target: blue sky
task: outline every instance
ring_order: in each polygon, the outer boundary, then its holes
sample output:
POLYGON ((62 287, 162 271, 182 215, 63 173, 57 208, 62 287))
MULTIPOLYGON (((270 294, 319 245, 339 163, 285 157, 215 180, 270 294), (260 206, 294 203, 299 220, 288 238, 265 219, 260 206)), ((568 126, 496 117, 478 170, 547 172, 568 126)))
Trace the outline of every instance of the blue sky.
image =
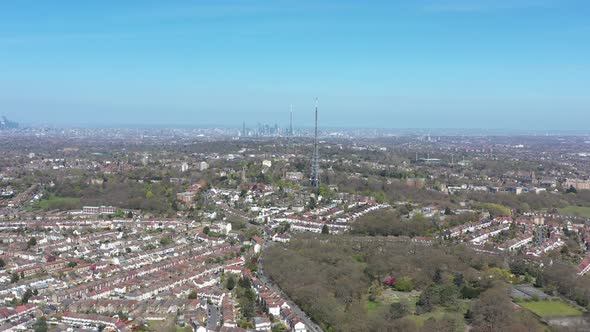
POLYGON ((288 124, 289 103, 293 105, 296 126, 312 126, 314 98, 320 98, 320 122, 327 126, 409 128, 587 129, 590 118, 590 2, 583 0, 428 0, 397 1, 301 0, 127 1, 78 1, 21 0, 0 2, 0 113, 20 122, 65 125, 168 124, 241 126, 242 121, 288 124))

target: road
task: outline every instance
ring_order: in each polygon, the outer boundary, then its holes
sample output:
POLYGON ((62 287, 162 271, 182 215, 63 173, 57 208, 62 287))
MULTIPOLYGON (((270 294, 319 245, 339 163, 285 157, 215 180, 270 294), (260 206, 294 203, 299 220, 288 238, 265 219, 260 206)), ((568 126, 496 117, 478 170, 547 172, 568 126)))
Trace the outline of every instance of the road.
MULTIPOLYGON (((257 275, 260 280, 268 287, 272 289, 282 295, 286 300, 292 311, 300 317, 302 321, 307 327, 308 331, 317 332, 322 332, 323 330, 302 310, 274 283, 263 273, 263 263, 261 258, 258 262, 258 271, 257 275)), ((269 245, 268 241, 262 246, 264 251, 269 245)))

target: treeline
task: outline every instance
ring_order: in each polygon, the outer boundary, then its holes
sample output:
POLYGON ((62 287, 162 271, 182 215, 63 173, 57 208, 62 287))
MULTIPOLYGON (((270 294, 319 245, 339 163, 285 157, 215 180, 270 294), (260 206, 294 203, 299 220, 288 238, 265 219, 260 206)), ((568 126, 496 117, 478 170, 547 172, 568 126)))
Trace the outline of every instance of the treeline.
POLYGON ((381 194, 385 196, 386 200, 390 202, 411 200, 418 203, 437 204, 444 206, 451 205, 455 205, 450 199, 450 197, 440 192, 424 189, 419 189, 405 185, 405 183, 395 179, 390 179, 374 176, 368 176, 366 179, 361 176, 353 176, 349 173, 339 172, 327 172, 323 175, 322 182, 328 184, 338 186, 339 191, 346 192, 372 195, 381 194))
POLYGON ((583 190, 573 194, 564 194, 547 192, 538 194, 530 193, 518 195, 507 193, 484 193, 472 192, 467 195, 467 198, 476 202, 484 202, 502 205, 521 212, 546 209, 551 210, 562 208, 569 205, 584 206, 590 206, 590 190, 583 190))
POLYGON ((546 267, 542 268, 536 264, 531 263, 522 258, 517 257, 510 260, 510 266, 511 272, 517 275, 529 276, 535 280, 535 286, 544 288, 547 293, 555 295, 561 295, 575 302, 582 307, 590 307, 590 275, 580 276, 576 275, 579 271, 577 267, 567 262, 559 261, 551 262, 553 261, 546 262, 546 267))
POLYGON ((167 178, 159 182, 143 183, 129 179, 123 176, 113 176, 107 179, 102 184, 94 185, 88 183, 88 178, 84 177, 79 177, 72 179, 64 179, 60 181, 56 181, 54 186, 47 188, 48 200, 47 205, 41 204, 41 207, 48 207, 45 209, 64 208, 68 209, 79 208, 85 205, 97 206, 104 205, 110 205, 123 208, 138 209, 164 214, 173 214, 176 208, 175 196, 177 191, 181 189, 179 185, 171 184, 167 178), (75 198, 73 199, 63 199, 65 198, 75 198))
POLYGON ((302 235, 284 246, 270 247, 264 254, 265 270, 284 291, 326 331, 455 331, 467 322, 473 327, 473 331, 520 331, 522 326, 528 326, 528 331, 539 331, 537 322, 533 319, 527 325, 528 316, 514 313, 509 305, 510 299, 503 285, 504 275, 494 271, 503 271, 504 263, 500 258, 479 254, 461 246, 445 247, 420 245, 407 241, 379 241, 370 237, 329 237, 302 235), (401 282, 399 289, 405 291, 416 290, 421 292, 418 301, 414 304, 401 301, 371 311, 367 310, 367 301, 378 297, 379 291, 401 282), (420 325, 414 317, 428 313, 441 307, 447 313, 439 318, 430 318, 420 325))
POLYGON ((565 262, 555 262, 543 270, 541 277, 542 279, 536 282, 550 292, 555 292, 560 294, 582 306, 588 307, 590 303, 590 276, 587 275, 582 277, 577 276, 578 269, 574 266, 565 262))
POLYGON ((404 207, 397 209, 381 210, 367 214, 354 222, 351 226, 351 234, 357 235, 376 236, 406 236, 410 237, 423 236, 434 236, 447 227, 452 227, 479 220, 479 214, 475 213, 467 213, 456 215, 446 215, 440 219, 429 219, 424 217, 420 214, 416 214, 411 218, 406 218, 402 216, 404 207))
POLYGON ((409 219, 403 219, 398 211, 394 210, 385 210, 368 214, 360 218, 351 225, 351 234, 357 235, 380 236, 406 236, 411 237, 433 235, 438 231, 438 227, 434 221, 425 218, 418 214, 409 219))

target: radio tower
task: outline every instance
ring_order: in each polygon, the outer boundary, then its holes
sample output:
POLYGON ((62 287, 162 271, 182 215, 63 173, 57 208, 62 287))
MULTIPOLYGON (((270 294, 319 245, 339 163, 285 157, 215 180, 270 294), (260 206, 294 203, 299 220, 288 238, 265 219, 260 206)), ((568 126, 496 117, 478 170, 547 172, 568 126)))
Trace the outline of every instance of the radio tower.
POLYGON ((318 138, 318 102, 316 97, 315 118, 315 130, 314 139, 313 154, 311 166, 311 170, 310 185, 316 189, 316 191, 319 190, 320 183, 319 166, 318 138))
POLYGON ((292 103, 290 106, 290 120, 289 135, 292 136, 293 136, 293 116, 292 103))

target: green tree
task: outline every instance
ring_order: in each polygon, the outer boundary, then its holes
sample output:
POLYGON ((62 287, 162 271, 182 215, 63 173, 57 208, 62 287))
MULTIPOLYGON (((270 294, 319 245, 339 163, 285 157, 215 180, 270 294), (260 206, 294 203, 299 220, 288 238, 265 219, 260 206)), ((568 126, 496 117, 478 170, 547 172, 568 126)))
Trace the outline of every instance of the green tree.
POLYGON ((321 197, 326 197, 330 196, 332 192, 326 184, 320 184, 319 189, 319 195, 323 196, 321 197))
POLYGON ((235 288, 236 282, 234 277, 231 273, 226 282, 226 288, 229 290, 233 290, 235 288))
POLYGON ((384 192, 380 191, 376 193, 375 192, 374 198, 375 196, 375 201, 380 204, 382 204, 386 202, 387 200, 387 198, 384 192))
POLYGON ((171 237, 170 235, 166 235, 160 239, 160 244, 164 246, 170 245, 173 242, 171 237))
POLYGON ((45 317, 41 317, 37 319, 33 326, 34 331, 37 332, 47 332, 48 330, 47 322, 45 317))
POLYGON ((283 324, 282 323, 278 323, 278 324, 273 325, 271 329, 272 332, 286 332, 288 331, 287 327, 283 324))
POLYGON ((192 290, 188 296, 188 299, 197 299, 197 294, 196 290, 192 290))
POLYGON ((24 304, 27 304, 29 300, 33 295, 33 293, 31 289, 27 289, 23 295, 21 302, 24 304))
POLYGON ((463 286, 464 282, 464 276, 462 273, 458 272, 456 273, 455 273, 453 278, 453 282, 455 285, 455 286, 459 287, 463 286))
POLYGON ((409 314, 410 313, 410 309, 408 303, 399 301, 401 302, 395 302, 390 305, 389 310, 389 315, 390 319, 395 320, 403 317, 409 314))
POLYGON ((37 243, 37 241, 35 237, 31 237, 28 241, 27 243, 27 247, 29 248, 34 247, 37 243))
POLYGON ((407 276, 404 276, 396 281, 394 285, 394 288, 398 291, 405 292, 409 292, 413 290, 414 286, 411 278, 407 276))
POLYGON ((452 284, 432 284, 427 289, 422 292, 416 304, 417 306, 417 310, 419 313, 430 312, 434 307, 438 305, 447 306, 451 306, 456 305, 459 293, 457 287, 452 284))
POLYGON ((249 288, 251 287, 251 283, 249 279, 245 277, 243 277, 239 279, 238 284, 241 288, 249 288))
POLYGON ((324 224, 321 231, 322 234, 330 234, 329 229, 329 227, 325 224, 324 224))
POLYGON ((127 320, 128 318, 128 314, 122 311, 118 311, 117 313, 117 317, 118 316, 120 320, 127 320))
POLYGON ((316 200, 314 198, 310 198, 308 206, 311 210, 315 209, 317 206, 316 200))
POLYGON ((504 331, 512 319, 512 312, 513 314, 512 304, 504 289, 498 288, 493 288, 484 292, 476 302, 474 302, 471 308, 473 329, 475 331, 504 331))
POLYGON ((247 289, 245 289, 241 291, 242 294, 239 299, 239 302, 243 316, 248 319, 252 319, 255 315, 255 295, 251 288, 247 289))

